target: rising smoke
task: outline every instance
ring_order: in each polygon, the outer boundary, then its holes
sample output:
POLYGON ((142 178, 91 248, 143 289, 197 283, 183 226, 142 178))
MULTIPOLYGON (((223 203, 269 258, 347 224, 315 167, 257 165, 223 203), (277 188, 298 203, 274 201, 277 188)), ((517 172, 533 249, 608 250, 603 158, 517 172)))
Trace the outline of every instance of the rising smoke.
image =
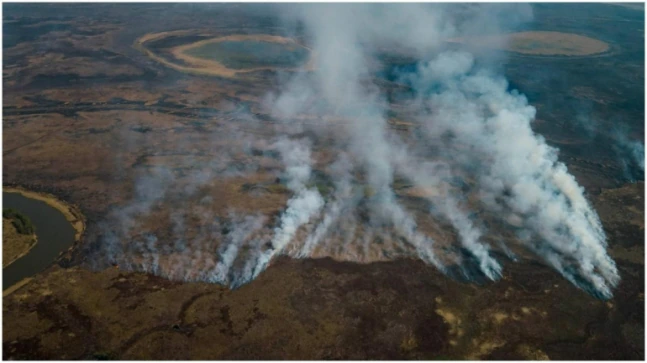
MULTIPOLYGON (((609 298, 620 279, 614 263, 606 253, 606 239, 599 218, 584 196, 584 191, 558 159, 556 151, 530 129, 536 111, 522 94, 510 89, 506 80, 485 62, 479 62, 471 52, 447 49, 442 40, 486 31, 497 32, 502 30, 498 19, 512 19, 520 24, 533 16, 528 6, 506 5, 493 7, 408 4, 390 5, 338 5, 307 5, 294 7, 285 15, 287 23, 302 23, 317 66, 315 72, 296 74, 284 81, 280 90, 265 97, 269 113, 280 122, 262 127, 275 129, 277 135, 266 139, 245 134, 249 145, 261 146, 281 163, 281 177, 291 194, 280 215, 273 217, 261 215, 244 216, 233 210, 227 219, 211 214, 206 206, 220 201, 206 200, 199 206, 172 205, 175 211, 169 218, 174 229, 171 236, 140 232, 148 228, 138 220, 166 197, 175 182, 171 172, 162 168, 138 181, 132 203, 109 216, 98 239, 107 261, 177 279, 213 281, 237 287, 257 277, 277 255, 289 255, 297 258, 331 256, 360 262, 415 256, 445 272, 449 267, 475 261, 480 274, 494 281, 500 277, 503 268, 492 252, 495 247, 512 257, 513 244, 489 238, 492 219, 514 233, 516 242, 536 254, 572 283, 600 297, 609 298), (389 126, 390 105, 386 93, 374 80, 381 53, 394 47, 417 59, 415 70, 401 73, 397 82, 410 88, 413 96, 405 103, 410 120, 419 126, 415 135, 403 138, 389 126), (323 168, 332 181, 329 193, 322 192, 315 183, 313 149, 331 148, 336 160, 323 168), (417 190, 432 191, 420 195, 423 211, 414 211, 395 190, 401 179, 417 190), (183 208, 200 217, 202 230, 189 237, 185 230, 183 208), (306 124, 298 121, 301 114, 314 115, 317 122, 306 124), (447 231, 429 233, 431 225, 443 225, 447 231), (277 130, 286 125, 293 130, 289 136, 277 130)), ((214 178, 229 178, 227 163, 235 159, 222 149, 222 158, 209 172, 201 171, 183 190, 185 200, 214 178)), ((233 176, 258 169, 248 166, 233 176)))
POLYGON ((632 140, 628 135, 628 131, 624 128, 618 126, 613 131, 611 135, 613 139, 613 149, 615 152, 622 167, 625 178, 632 182, 639 180, 644 179, 644 165, 645 159, 644 144, 637 140, 632 140))

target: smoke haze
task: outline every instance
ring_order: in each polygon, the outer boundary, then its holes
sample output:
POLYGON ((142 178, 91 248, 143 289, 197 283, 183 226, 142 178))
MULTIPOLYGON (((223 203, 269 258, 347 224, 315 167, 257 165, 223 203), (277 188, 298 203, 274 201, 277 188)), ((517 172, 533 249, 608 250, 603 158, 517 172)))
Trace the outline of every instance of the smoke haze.
POLYGON ((286 24, 302 24, 317 67, 312 73, 296 73, 282 80, 281 88, 266 95, 263 104, 277 123, 267 123, 247 114, 244 121, 227 125, 228 138, 240 140, 241 150, 223 148, 214 140, 219 158, 190 176, 171 206, 172 235, 152 234, 143 219, 172 193, 179 193, 173 172, 160 166, 137 180, 131 203, 109 215, 102 225, 98 241, 104 261, 177 279, 210 281, 237 287, 257 277, 278 254, 299 258, 330 256, 351 261, 365 262, 415 256, 445 272, 459 265, 469 279, 476 273, 493 281, 501 277, 503 267, 492 252, 495 248, 512 257, 519 247, 532 252, 574 284, 594 295, 609 299, 620 278, 614 262, 606 252, 606 238, 599 219, 577 182, 558 158, 558 152, 531 130, 536 111, 523 94, 511 89, 504 77, 475 51, 451 49, 443 41, 453 37, 500 32, 533 19, 528 5, 361 4, 311 5, 294 6, 282 15, 286 24), (222 201, 205 199, 198 205, 187 205, 189 198, 214 181, 247 175, 267 167, 263 162, 273 165, 289 196, 279 215, 244 215, 232 209, 226 219, 213 214, 208 207, 222 201), (412 96, 405 103, 407 121, 417 124, 416 133, 405 138, 389 125, 392 109, 387 92, 375 81, 375 74, 381 67, 380 55, 393 48, 417 60, 414 68, 399 73, 396 82, 409 88, 412 96), (270 129, 274 135, 265 137, 246 132, 241 125, 270 129), (251 150, 262 150, 263 161, 249 157, 241 167, 237 153, 249 154, 251 150), (184 223, 191 218, 199 220, 200 230, 188 233, 184 223), (506 230, 513 238, 498 239, 495 224, 506 230), (315 171, 325 174, 330 181, 324 188, 315 171), (407 202, 402 193, 415 193, 415 204, 407 202), (314 156, 325 152, 331 154, 325 163, 314 156), (306 114, 316 121, 302 122, 306 114))

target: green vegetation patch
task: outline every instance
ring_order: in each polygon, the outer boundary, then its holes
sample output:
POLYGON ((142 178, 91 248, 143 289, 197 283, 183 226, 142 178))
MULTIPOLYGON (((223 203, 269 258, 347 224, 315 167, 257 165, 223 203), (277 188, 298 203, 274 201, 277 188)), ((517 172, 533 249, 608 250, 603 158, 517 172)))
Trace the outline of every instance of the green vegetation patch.
POLYGON ((291 43, 287 44, 273 42, 250 40, 242 41, 225 41, 208 43, 198 47, 186 50, 186 54, 199 58, 216 61, 231 69, 240 69, 264 67, 279 67, 290 68, 297 67, 305 63, 309 55, 309 51, 300 45, 291 43))
POLYGON ((35 229, 31 221, 28 217, 14 209, 10 208, 5 208, 7 209, 3 209, 3 218, 10 219, 12 224, 16 229, 19 234, 28 235, 34 234, 35 229))

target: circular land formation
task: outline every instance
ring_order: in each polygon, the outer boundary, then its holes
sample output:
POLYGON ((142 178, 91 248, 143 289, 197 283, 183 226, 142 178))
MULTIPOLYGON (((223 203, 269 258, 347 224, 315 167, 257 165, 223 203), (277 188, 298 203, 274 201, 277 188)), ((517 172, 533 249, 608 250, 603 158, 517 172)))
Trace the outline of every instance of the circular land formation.
POLYGON ((178 71, 195 74, 209 75, 232 78, 244 73, 267 70, 287 70, 312 69, 313 61, 310 50, 292 39, 279 36, 262 34, 215 36, 192 31, 177 31, 149 34, 145 35, 136 41, 135 46, 157 61, 178 71))
POLYGON ((599 40, 577 34, 549 31, 528 31, 524 32, 467 38, 459 38, 450 40, 449 42, 473 45, 508 51, 524 55, 539 56, 577 56, 575 57, 598 55, 609 51, 610 47, 609 44, 599 40))

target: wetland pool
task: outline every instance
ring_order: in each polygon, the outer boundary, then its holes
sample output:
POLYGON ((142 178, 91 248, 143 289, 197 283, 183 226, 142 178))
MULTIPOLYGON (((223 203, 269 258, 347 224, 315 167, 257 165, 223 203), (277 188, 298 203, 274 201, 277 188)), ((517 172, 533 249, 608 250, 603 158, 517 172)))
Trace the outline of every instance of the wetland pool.
POLYGON ((52 264, 59 255, 73 245, 76 232, 72 225, 60 211, 44 202, 39 200, 28 198, 18 193, 10 192, 3 192, 3 208, 13 208, 29 217, 34 225, 38 242, 27 254, 3 269, 3 290, 5 290, 23 279, 30 277, 40 272, 52 264))

